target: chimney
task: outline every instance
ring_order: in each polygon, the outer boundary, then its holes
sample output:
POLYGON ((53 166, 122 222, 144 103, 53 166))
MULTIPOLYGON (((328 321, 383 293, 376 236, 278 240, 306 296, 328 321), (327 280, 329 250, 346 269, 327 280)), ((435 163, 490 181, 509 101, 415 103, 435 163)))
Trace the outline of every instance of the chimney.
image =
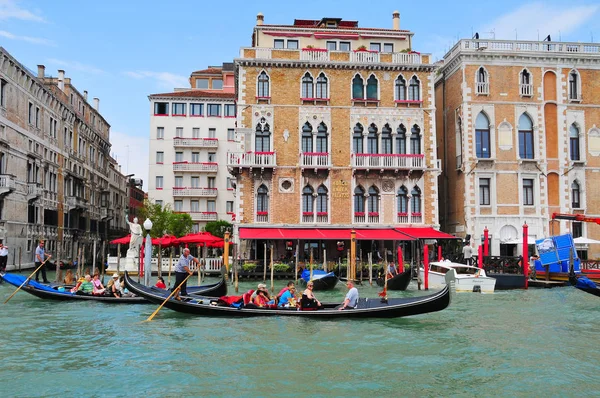
POLYGON ((37 77, 41 79, 45 77, 45 66, 43 65, 37 65, 38 70, 38 74, 37 77))
POLYGON ((63 91, 64 91, 64 81, 65 71, 63 70, 58 70, 58 88, 63 91))
POLYGON ((263 14, 259 12, 257 15, 256 20, 256 25, 263 25, 264 21, 264 16, 263 14))
POLYGON ((84 90, 84 94, 83 96, 85 101, 87 102, 88 96, 88 91, 86 90, 84 90))
POLYGON ((99 98, 96 97, 93 99, 94 103, 94 109, 99 112, 99 98))
POLYGON ((400 14, 397 10, 393 12, 393 30, 400 30, 400 14))

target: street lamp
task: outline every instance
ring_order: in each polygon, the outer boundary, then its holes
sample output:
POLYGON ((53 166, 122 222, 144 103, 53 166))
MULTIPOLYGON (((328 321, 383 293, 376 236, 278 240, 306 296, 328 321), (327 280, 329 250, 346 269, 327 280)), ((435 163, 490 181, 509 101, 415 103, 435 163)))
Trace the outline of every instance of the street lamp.
POLYGON ((147 233, 146 237, 145 248, 145 262, 144 283, 146 286, 150 286, 151 280, 151 276, 152 268, 151 264, 152 256, 152 243, 150 233, 150 229, 151 231, 153 225, 151 220, 148 218, 144 221, 143 226, 147 233))

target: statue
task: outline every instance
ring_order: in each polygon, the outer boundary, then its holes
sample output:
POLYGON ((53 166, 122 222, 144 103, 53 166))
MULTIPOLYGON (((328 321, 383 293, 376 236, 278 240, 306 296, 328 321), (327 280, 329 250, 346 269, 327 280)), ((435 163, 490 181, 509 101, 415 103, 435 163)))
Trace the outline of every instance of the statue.
POLYGON ((138 223, 138 219, 139 218, 135 217, 132 223, 126 220, 129 226, 131 235, 130 239, 129 246, 127 253, 127 257, 132 257, 136 258, 139 257, 141 244, 142 244, 142 227, 138 223))

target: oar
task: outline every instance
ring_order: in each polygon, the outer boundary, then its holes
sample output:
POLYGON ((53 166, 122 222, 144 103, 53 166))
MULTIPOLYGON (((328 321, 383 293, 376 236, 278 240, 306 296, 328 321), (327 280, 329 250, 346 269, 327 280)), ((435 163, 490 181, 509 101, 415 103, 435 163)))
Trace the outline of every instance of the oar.
POLYGON ((41 265, 32 272, 32 273, 15 291, 4 303, 5 304, 30 280, 38 270, 40 270, 51 257, 50 255, 45 261, 41 263, 41 265))
POLYGON ((160 310, 173 295, 180 290, 181 286, 194 274, 190 273, 179 285, 176 289, 174 289, 171 293, 157 309, 148 318, 143 322, 148 322, 152 320, 160 310))

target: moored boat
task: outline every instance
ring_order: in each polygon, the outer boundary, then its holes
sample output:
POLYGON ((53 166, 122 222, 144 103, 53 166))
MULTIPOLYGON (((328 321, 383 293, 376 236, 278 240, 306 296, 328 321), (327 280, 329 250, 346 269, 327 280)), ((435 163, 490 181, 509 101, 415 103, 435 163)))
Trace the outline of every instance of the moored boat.
POLYGON ((312 280, 310 270, 305 269, 301 274, 301 281, 305 284, 311 280, 313 281, 313 290, 317 291, 324 290, 329 290, 334 289, 339 279, 334 272, 326 272, 323 270, 313 270, 312 280))
MULTIPOLYGON (((150 303, 142 297, 137 296, 133 297, 121 297, 77 294, 70 292, 70 286, 60 285, 50 285, 42 284, 30 279, 27 284, 22 287, 21 290, 39 298, 61 301, 75 301, 79 300, 88 301, 98 301, 108 303, 128 303, 132 304, 136 303, 145 304, 150 303)), ((189 296, 199 294, 203 296, 218 297, 227 294, 227 286, 224 279, 214 284, 199 286, 191 286, 187 288, 189 296)), ((27 278, 22 275, 7 273, 2 275, 2 279, 13 286, 19 287, 27 278)), ((160 289, 155 287, 148 287, 158 295, 162 295, 165 299, 170 294, 169 290, 160 289)))
MULTIPOLYGON (((403 272, 395 275, 387 280, 387 290, 397 290, 402 291, 406 290, 412 278, 412 268, 407 267, 403 272)), ((378 277, 376 281, 378 286, 385 286, 385 281, 384 277, 378 277)))
MULTIPOLYGON (((449 283, 439 291, 430 295, 407 298, 392 298, 385 300, 378 298, 360 298, 355 309, 339 311, 340 304, 323 304, 323 309, 302 311, 295 308, 252 308, 244 306, 236 307, 220 304, 221 300, 199 297, 186 299, 179 301, 172 298, 166 301, 164 306, 174 311, 196 315, 209 316, 242 317, 265 316, 289 316, 325 319, 358 318, 390 318, 416 315, 443 310, 450 304, 450 274, 449 283)), ((134 281, 126 274, 125 283, 129 290, 157 304, 161 304, 166 300, 151 289, 134 281)))
MULTIPOLYGON (((495 289, 496 280, 486 275, 485 270, 476 267, 463 264, 445 261, 439 262, 431 262, 429 265, 429 287, 440 287, 446 284, 446 274, 451 270, 456 271, 455 282, 455 287, 457 292, 470 292, 493 293, 495 289)), ((424 268, 419 268, 419 277, 424 282, 424 268)))

